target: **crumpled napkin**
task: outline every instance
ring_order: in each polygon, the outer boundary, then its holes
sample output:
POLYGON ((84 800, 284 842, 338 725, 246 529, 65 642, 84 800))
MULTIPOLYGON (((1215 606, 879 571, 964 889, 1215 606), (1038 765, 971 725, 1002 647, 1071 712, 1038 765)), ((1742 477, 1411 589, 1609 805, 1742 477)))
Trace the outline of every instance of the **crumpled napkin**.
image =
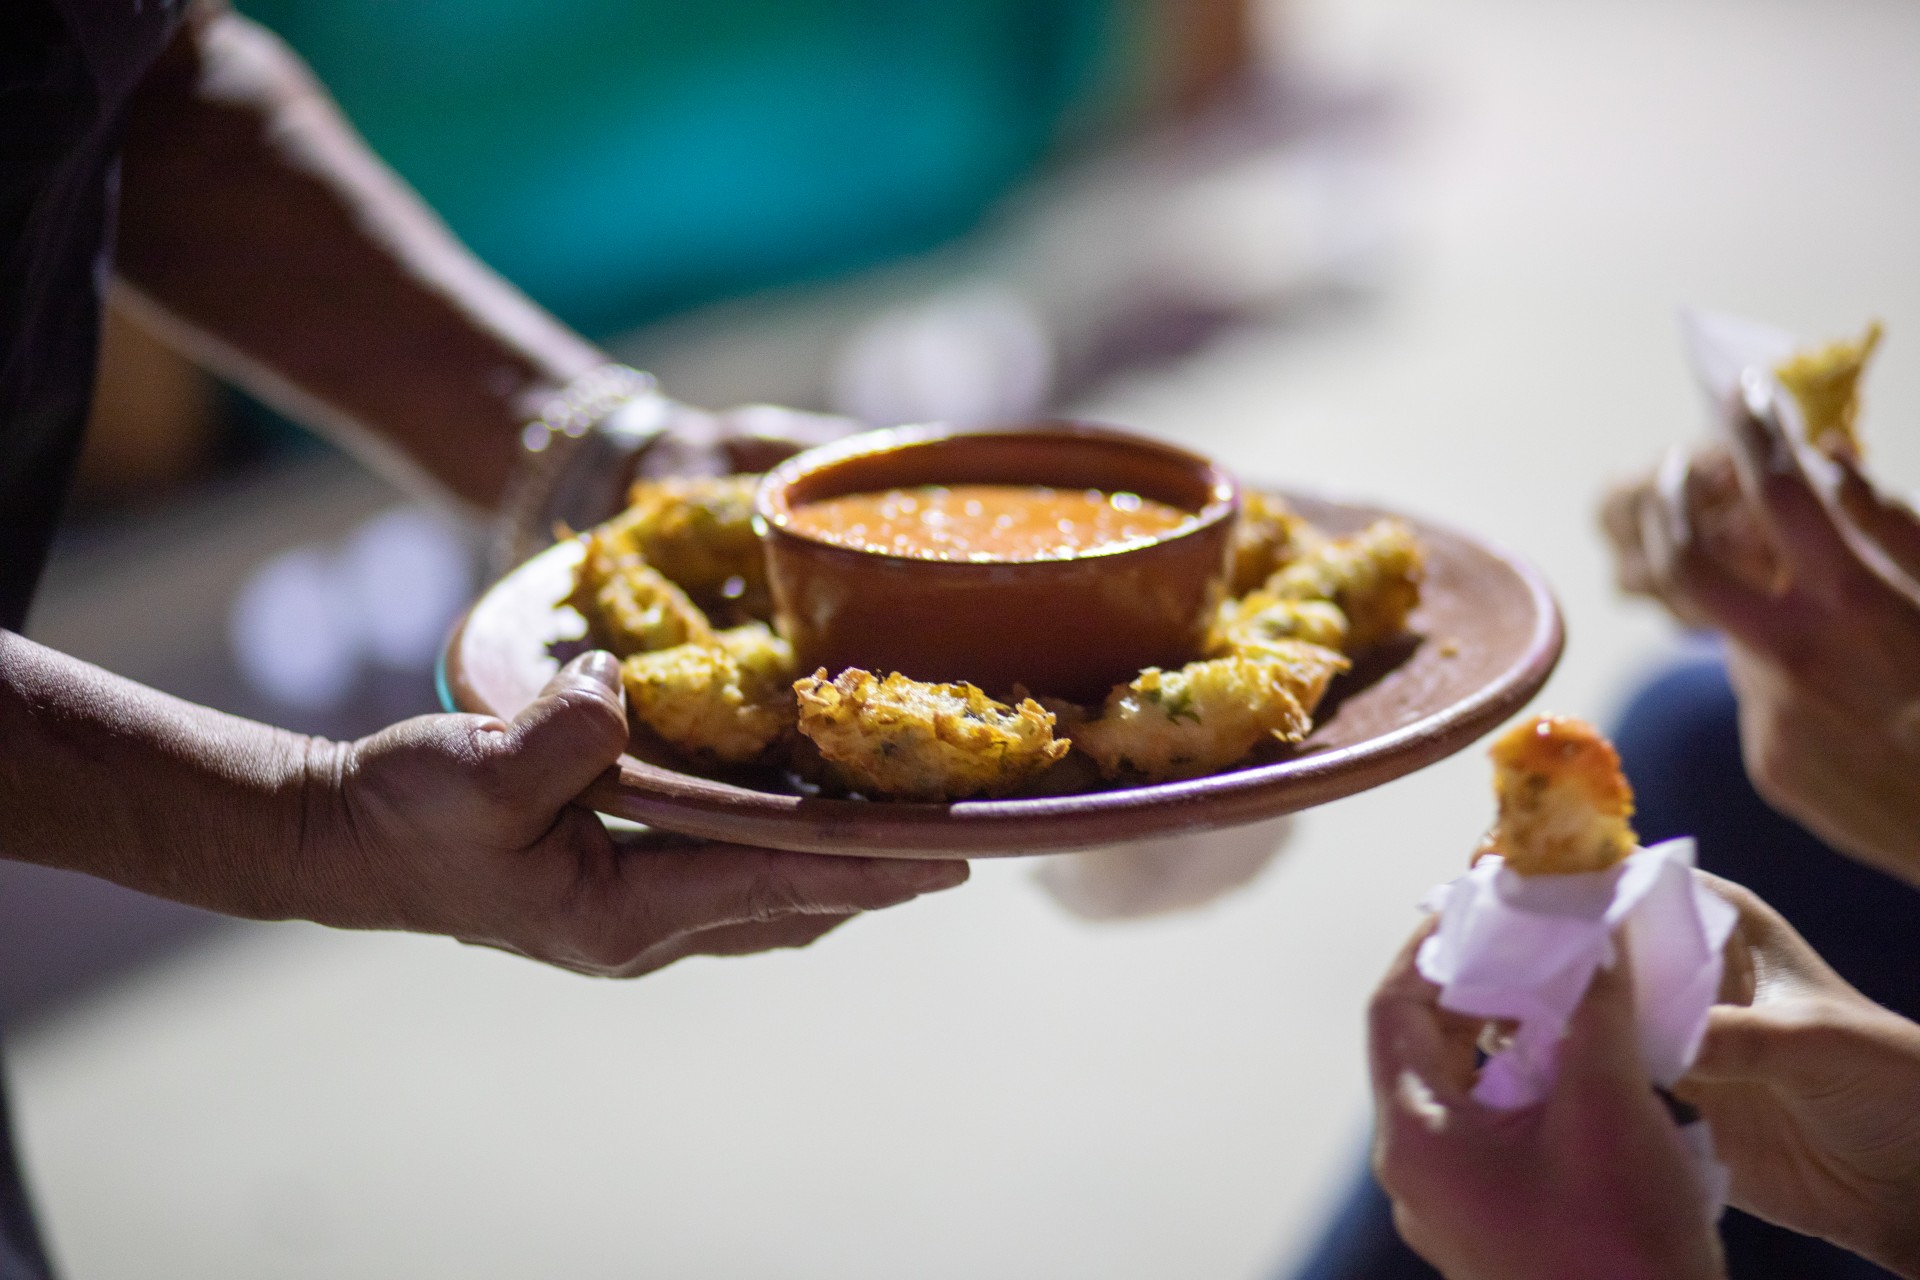
MULTIPOLYGON (((1439 927, 1421 946, 1416 963, 1423 976, 1441 987, 1440 1006, 1473 1017, 1513 1020, 1517 1024, 1510 1042, 1486 1060, 1472 1095, 1483 1104, 1508 1110, 1540 1102, 1552 1084, 1565 1029, 1598 967, 1615 963, 1614 933, 1624 936, 1633 984, 1641 1055, 1652 1082, 1666 1089, 1682 1078, 1696 1055, 1723 973, 1722 950, 1736 922, 1736 909, 1695 881, 1693 840, 1683 838, 1640 849, 1607 871, 1570 875, 1524 876, 1508 870, 1499 856, 1485 856, 1465 875, 1432 891, 1424 905, 1440 915, 1439 927)), ((1718 1216, 1727 1194, 1727 1171, 1714 1160, 1704 1120, 1681 1130, 1700 1172, 1711 1215, 1718 1216)))
MULTIPOLYGON (((1755 321, 1715 312, 1685 308, 1680 312, 1680 323, 1689 363, 1697 381, 1717 410, 1730 402, 1740 389, 1742 375, 1749 369, 1757 369, 1769 374, 1805 344, 1791 332, 1755 321)), ((1780 396, 1781 410, 1798 420, 1798 407, 1791 396, 1780 396)))

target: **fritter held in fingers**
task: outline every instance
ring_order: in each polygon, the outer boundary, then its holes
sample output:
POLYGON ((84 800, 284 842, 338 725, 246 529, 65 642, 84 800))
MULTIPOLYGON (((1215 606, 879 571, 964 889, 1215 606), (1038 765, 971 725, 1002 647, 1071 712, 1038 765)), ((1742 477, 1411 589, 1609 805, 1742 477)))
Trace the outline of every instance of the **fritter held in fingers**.
POLYGON ((621 665, 630 715, 666 743, 690 755, 733 765, 757 761, 790 732, 794 723, 794 662, 791 647, 763 624, 755 623, 718 633, 709 644, 687 644, 630 657, 621 665))
POLYGON ((1258 605, 1267 595, 1277 599, 1332 601, 1345 615, 1349 625, 1347 652, 1358 651, 1400 633, 1418 602, 1425 568, 1424 551, 1408 526, 1399 520, 1379 520, 1353 536, 1333 539, 1280 570, 1249 600, 1258 605))
POLYGON ((1626 857, 1638 843, 1629 821, 1633 812, 1632 794, 1613 746, 1591 725, 1574 717, 1536 715, 1500 735, 1489 750, 1495 765, 1494 787, 1498 803, 1497 822, 1481 844, 1479 853, 1498 853, 1514 871, 1528 875, 1577 873, 1604 870, 1626 857))
POLYGON ((1818 348, 1799 352, 1776 367, 1775 375, 1795 399, 1801 411, 1809 444, 1825 453, 1858 461, 1863 457, 1856 427, 1859 405, 1858 384, 1865 367, 1883 335, 1881 326, 1876 320, 1859 340, 1837 341, 1818 348))
POLYGON ((713 630, 706 617, 681 588, 650 566, 617 524, 607 524, 582 535, 586 550, 575 577, 575 587, 567 601, 587 619, 589 640, 621 657, 692 643, 712 643, 713 630))
POLYGON ((1260 586, 1270 576, 1323 541, 1325 536, 1294 512, 1279 497, 1249 489, 1242 494, 1242 504, 1232 537, 1228 595, 1239 597, 1260 586))
POLYGON ((647 563, 682 588, 695 603, 715 618, 728 623, 767 619, 771 610, 763 551, 752 525, 753 498, 760 479, 756 474, 715 478, 676 478, 638 482, 630 491, 628 509, 613 522, 647 563))
POLYGON ((1274 641, 1275 651, 1254 656, 1238 654, 1191 663, 1173 672, 1150 667, 1129 684, 1114 687, 1097 718, 1075 728, 1073 741, 1096 762, 1108 778, 1137 774, 1154 781, 1198 776, 1231 767, 1266 741, 1298 742, 1312 729, 1312 712, 1334 675, 1348 667, 1347 659, 1332 650, 1301 641, 1274 641))
POLYGON ((926 684, 894 673, 883 680, 864 670, 851 667, 830 681, 824 668, 792 685, 798 700, 798 727, 850 787, 870 796, 935 801, 1009 791, 1066 755, 1071 743, 1053 736, 1054 715, 1029 698, 1012 707, 994 700, 972 684, 926 684))

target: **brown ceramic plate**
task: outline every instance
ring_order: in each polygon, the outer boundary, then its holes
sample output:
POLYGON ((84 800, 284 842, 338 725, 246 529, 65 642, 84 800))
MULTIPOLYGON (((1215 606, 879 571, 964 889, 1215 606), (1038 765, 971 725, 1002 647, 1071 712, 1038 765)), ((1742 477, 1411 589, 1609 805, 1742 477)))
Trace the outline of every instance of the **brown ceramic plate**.
MULTIPOLYGON (((1367 656, 1333 686, 1308 740, 1231 771, 1192 780, 1057 795, 930 804, 804 797, 774 774, 721 780, 628 756, 584 797, 601 812, 687 835, 798 851, 929 858, 965 858, 1049 853, 1235 826, 1294 812, 1369 789, 1427 766, 1470 745, 1521 708, 1542 686, 1560 656, 1563 634, 1558 610, 1540 575, 1524 562, 1452 530, 1409 518, 1428 551, 1428 578, 1408 636, 1367 656)), ((557 669, 557 656, 577 650, 583 622, 557 603, 569 590, 579 544, 566 542, 540 554, 494 585, 475 605, 452 636, 443 664, 443 697, 455 709, 510 717, 528 703, 557 669)), ((1353 531, 1386 511, 1288 494, 1286 500, 1312 521, 1335 533, 1353 531)))

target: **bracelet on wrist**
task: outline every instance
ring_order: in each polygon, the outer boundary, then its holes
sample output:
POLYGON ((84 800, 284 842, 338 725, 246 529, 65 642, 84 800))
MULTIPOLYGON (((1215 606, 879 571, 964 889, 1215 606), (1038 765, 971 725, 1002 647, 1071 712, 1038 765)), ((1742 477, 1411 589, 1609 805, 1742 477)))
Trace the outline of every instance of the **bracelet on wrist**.
POLYGON ((552 542, 557 524, 583 528, 616 511, 634 457, 667 427, 673 408, 650 375, 611 361, 587 371, 549 398, 519 433, 517 464, 504 493, 491 557, 496 574, 513 567, 552 542))

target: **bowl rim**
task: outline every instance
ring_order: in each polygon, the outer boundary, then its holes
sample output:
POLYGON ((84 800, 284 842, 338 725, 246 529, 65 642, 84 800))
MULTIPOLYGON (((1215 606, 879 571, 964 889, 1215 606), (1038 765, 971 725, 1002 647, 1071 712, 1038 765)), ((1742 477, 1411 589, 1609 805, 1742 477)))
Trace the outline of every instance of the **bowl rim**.
POLYGON ((1241 487, 1233 474, 1213 459, 1158 438, 1094 422, 1063 418, 967 427, 930 423, 864 431, 796 454, 767 471, 754 494, 754 527, 763 544, 777 537, 803 544, 812 551, 850 558, 862 563, 912 567, 915 572, 1035 570, 1148 551, 1198 537, 1237 517, 1241 506, 1241 487), (799 481, 878 454, 903 452, 959 440, 1000 438, 1078 440, 1124 446, 1187 466, 1204 482, 1208 498, 1176 527, 1150 536, 1093 547, 1067 556, 1025 559, 946 559, 905 554, 829 541, 793 527, 787 493, 799 481))

